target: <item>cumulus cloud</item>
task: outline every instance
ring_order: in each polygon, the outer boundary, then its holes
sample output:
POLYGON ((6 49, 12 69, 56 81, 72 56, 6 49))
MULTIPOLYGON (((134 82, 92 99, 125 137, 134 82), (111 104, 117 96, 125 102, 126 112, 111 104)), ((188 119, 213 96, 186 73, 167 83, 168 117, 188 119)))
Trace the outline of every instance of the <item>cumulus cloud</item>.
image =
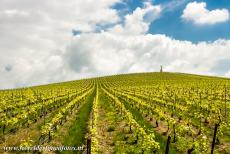
POLYGON ((230 40, 220 40, 212 42, 202 42, 195 44, 191 42, 176 40, 164 35, 148 34, 149 25, 160 17, 162 12, 162 7, 151 3, 150 1, 144 1, 144 7, 135 9, 132 13, 124 15, 124 18, 120 17, 118 11, 111 8, 114 4, 122 2, 119 0, 98 0, 96 3, 92 0, 83 1, 79 0, 69 0, 68 2, 53 0, 46 1, 16 0, 1 0, 0 11, 0 82, 1 80, 0 88, 10 88, 61 81, 78 79, 84 77, 88 77, 121 73, 155 71, 159 71, 160 65, 163 65, 165 71, 185 72, 217 75, 211 69, 223 65, 218 65, 223 58, 230 59, 230 40), (111 27, 99 32, 97 27, 111 25, 111 27), (72 36, 72 32, 77 33, 77 36, 72 36))
POLYGON ((144 8, 139 8, 139 7, 132 12, 134 13, 128 14, 125 17, 124 23, 122 24, 118 24, 110 29, 110 32, 115 33, 113 34, 130 35, 143 34, 147 32, 149 28, 150 23, 151 23, 159 17, 162 10, 160 6, 158 5, 153 5, 149 2, 145 2, 145 4, 144 8))
POLYGON ((163 65, 165 71, 183 72, 203 74, 216 75, 215 72, 210 71, 212 67, 215 67, 218 62, 224 57, 230 57, 229 49, 230 47, 230 41, 226 40, 219 40, 212 42, 202 42, 195 44, 188 41, 181 41, 170 38, 164 35, 151 35, 153 34, 131 36, 123 35, 115 35, 109 31, 97 34, 85 34, 80 37, 74 38, 66 51, 66 62, 69 62, 69 66, 75 71, 83 70, 97 74, 103 75, 109 73, 109 74, 114 73, 140 72, 151 71, 159 71, 160 65, 163 65), (84 57, 83 64, 81 62, 81 57, 84 57))
POLYGON ((184 41, 176 40, 165 35, 147 34, 149 24, 155 21, 161 14, 162 9, 161 6, 156 6, 147 1, 146 0, 144 8, 138 8, 131 13, 125 16, 123 24, 118 24, 106 31, 99 33, 86 33, 72 39, 64 54, 64 58, 69 68, 76 72, 99 74, 100 75, 121 73, 134 72, 159 71, 160 65, 163 65, 166 71, 170 71, 217 75, 211 70, 222 60, 223 56, 230 57, 230 53, 228 51, 230 47, 230 40, 219 40, 212 42, 202 42, 195 44, 189 41, 184 41))
POLYGON ((0 11, 0 82, 1 80, 0 88, 9 88, 27 85, 60 81, 70 79, 69 76, 78 78, 80 76, 67 70, 61 56, 66 46, 72 37, 72 29, 83 32, 94 32, 98 25, 114 24, 119 22, 120 18, 116 10, 111 8, 114 4, 122 2, 119 0, 97 0, 97 2, 90 0, 85 1, 81 0, 69 0, 68 2, 59 0, 40 1, 22 0, 1 0, 0 11), (65 71, 65 75, 61 74, 65 71))
POLYGON ((200 2, 200 3, 195 1, 195 2, 188 3, 186 7, 183 11, 183 13, 181 17, 183 19, 186 21, 189 21, 197 25, 211 25, 219 23, 221 23, 225 22, 229 20, 229 11, 226 9, 222 9, 208 10, 206 7, 206 3, 204 2, 200 2))

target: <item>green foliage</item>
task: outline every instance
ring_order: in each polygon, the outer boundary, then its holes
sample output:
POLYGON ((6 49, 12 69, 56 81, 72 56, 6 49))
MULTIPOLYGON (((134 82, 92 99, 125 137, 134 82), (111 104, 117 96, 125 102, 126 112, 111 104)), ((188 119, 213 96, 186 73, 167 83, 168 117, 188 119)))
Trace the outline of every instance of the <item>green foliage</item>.
MULTIPOLYGON (((173 138, 170 147, 171 153, 175 148, 177 153, 186 153, 189 149, 194 153, 209 153, 213 137, 214 125, 218 124, 217 136, 219 147, 215 146, 215 152, 228 151, 226 144, 229 143, 230 129, 230 79, 177 73, 142 73, 140 74, 117 75, 106 77, 88 79, 76 81, 39 86, 17 89, 4 90, 0 91, 0 136, 4 137, 12 133, 17 134, 19 129, 29 128, 40 121, 39 131, 42 137, 51 140, 55 137, 55 133, 63 126, 66 121, 72 114, 74 110, 79 110, 78 117, 70 129, 64 143, 71 143, 81 146, 84 142, 87 129, 89 136, 92 140, 92 151, 95 153, 100 152, 99 145, 100 138, 97 128, 99 111, 98 108, 98 102, 101 96, 105 97, 121 119, 126 123, 121 140, 113 142, 114 147, 121 147, 115 151, 119 153, 164 153, 167 134, 173 138), (76 133, 79 137, 77 140, 76 133), (92 98, 86 100, 90 96, 92 98), (159 126, 156 128, 157 122, 159 126)), ((118 130, 116 125, 108 122, 108 128, 106 131, 112 133, 118 130)), ((24 140, 19 143, 25 146, 32 145, 36 143, 29 140, 24 140)), ((109 116, 110 120, 114 120, 112 112, 109 116)))

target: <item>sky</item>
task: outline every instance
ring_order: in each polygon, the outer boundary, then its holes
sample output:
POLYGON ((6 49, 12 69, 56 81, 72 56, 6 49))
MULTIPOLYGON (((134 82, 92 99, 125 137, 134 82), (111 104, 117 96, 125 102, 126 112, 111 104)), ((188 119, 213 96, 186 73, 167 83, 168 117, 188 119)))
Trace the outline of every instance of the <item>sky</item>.
POLYGON ((66 1, 60 0, 42 0, 38 1, 24 0, 0 0, 0 89, 16 88, 20 87, 51 83, 107 75, 138 72, 154 72, 160 70, 160 65, 163 65, 163 70, 170 72, 180 72, 219 76, 230 77, 230 0, 128 0, 70 0, 66 1))

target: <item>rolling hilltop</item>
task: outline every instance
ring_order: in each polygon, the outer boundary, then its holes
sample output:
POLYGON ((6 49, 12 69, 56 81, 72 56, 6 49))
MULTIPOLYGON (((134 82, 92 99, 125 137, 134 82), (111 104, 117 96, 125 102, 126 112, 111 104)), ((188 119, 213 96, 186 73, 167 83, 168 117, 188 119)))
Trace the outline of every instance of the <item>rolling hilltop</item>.
POLYGON ((195 153, 199 154, 214 153, 230 153, 230 79, 224 78, 178 73, 160 73, 140 73, 109 76, 79 80, 25 88, 0 91, 0 115, 1 119, 0 128, 0 150, 10 153, 17 152, 7 147, 32 147, 37 145, 57 147, 62 146, 68 146, 73 148, 68 151, 60 151, 60 149, 54 149, 49 152, 43 149, 38 149, 44 153, 79 153, 122 153, 195 153))

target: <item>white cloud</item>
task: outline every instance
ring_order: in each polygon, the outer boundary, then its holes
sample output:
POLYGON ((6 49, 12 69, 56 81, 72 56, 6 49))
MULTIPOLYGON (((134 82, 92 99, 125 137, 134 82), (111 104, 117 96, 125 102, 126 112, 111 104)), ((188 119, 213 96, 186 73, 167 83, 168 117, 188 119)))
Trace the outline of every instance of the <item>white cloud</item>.
POLYGON ((91 32, 95 30, 98 24, 103 25, 116 23, 120 20, 117 11, 110 7, 116 3, 118 3, 122 0, 97 0, 97 3, 93 0, 69 0, 68 1, 57 0, 39 1, 23 0, 1 0, 0 11, 0 82, 1 80, 0 88, 8 88, 18 86, 60 81, 69 79, 69 76, 79 77, 78 73, 72 74, 71 70, 66 70, 64 62, 62 60, 62 53, 72 37, 71 31, 73 29, 85 32, 91 32))
POLYGON ((161 8, 159 5, 153 5, 149 2, 145 2, 145 4, 144 8, 138 8, 134 10, 132 14, 127 14, 125 17, 124 24, 118 24, 109 30, 115 34, 128 35, 132 35, 143 34, 147 32, 149 28, 150 23, 157 19, 160 15, 162 9, 161 8))
POLYGON ((134 36, 126 35, 116 35, 110 32, 104 32, 97 34, 85 34, 80 37, 74 38, 66 51, 65 60, 63 61, 69 62, 69 67, 77 72, 83 71, 80 66, 84 66, 88 72, 91 72, 102 75, 110 73, 144 72, 147 71, 159 71, 160 65, 163 65, 165 71, 183 72, 218 75, 211 71, 211 70, 223 57, 230 58, 229 48, 230 49, 230 40, 219 40, 212 42, 201 42, 197 44, 194 44, 188 41, 183 41, 175 40, 164 35, 154 35, 148 34, 146 35, 142 34, 134 36), (83 63, 79 64, 81 57, 84 57, 83 63))
POLYGON ((96 2, 92 0, 69 0, 68 2, 53 0, 46 1, 16 0, 1 0, 0 11, 0 88, 9 88, 69 80, 74 80, 83 77, 121 73, 148 71, 158 71, 161 64, 164 66, 164 70, 169 71, 184 72, 206 74, 216 74, 210 70, 224 57, 230 60, 230 40, 219 40, 212 42, 202 42, 195 44, 188 41, 183 41, 175 40, 164 35, 157 35, 147 34, 150 24, 160 17, 162 10, 162 6, 156 6, 145 0, 145 6, 142 8, 138 8, 130 14, 126 14, 122 23, 117 11, 110 7, 114 4, 120 2, 120 0, 99 0, 96 2), (115 24, 112 28, 103 31, 99 33, 94 32, 98 25, 115 24), (84 32, 80 35, 73 37, 71 33, 72 29, 84 32))
POLYGON ((204 2, 200 2, 200 3, 195 1, 195 2, 188 3, 182 14, 181 18, 185 20, 185 21, 189 21, 192 22, 197 25, 211 25, 228 21, 229 19, 229 11, 226 9, 222 9, 208 10, 206 7, 206 3, 204 2))

